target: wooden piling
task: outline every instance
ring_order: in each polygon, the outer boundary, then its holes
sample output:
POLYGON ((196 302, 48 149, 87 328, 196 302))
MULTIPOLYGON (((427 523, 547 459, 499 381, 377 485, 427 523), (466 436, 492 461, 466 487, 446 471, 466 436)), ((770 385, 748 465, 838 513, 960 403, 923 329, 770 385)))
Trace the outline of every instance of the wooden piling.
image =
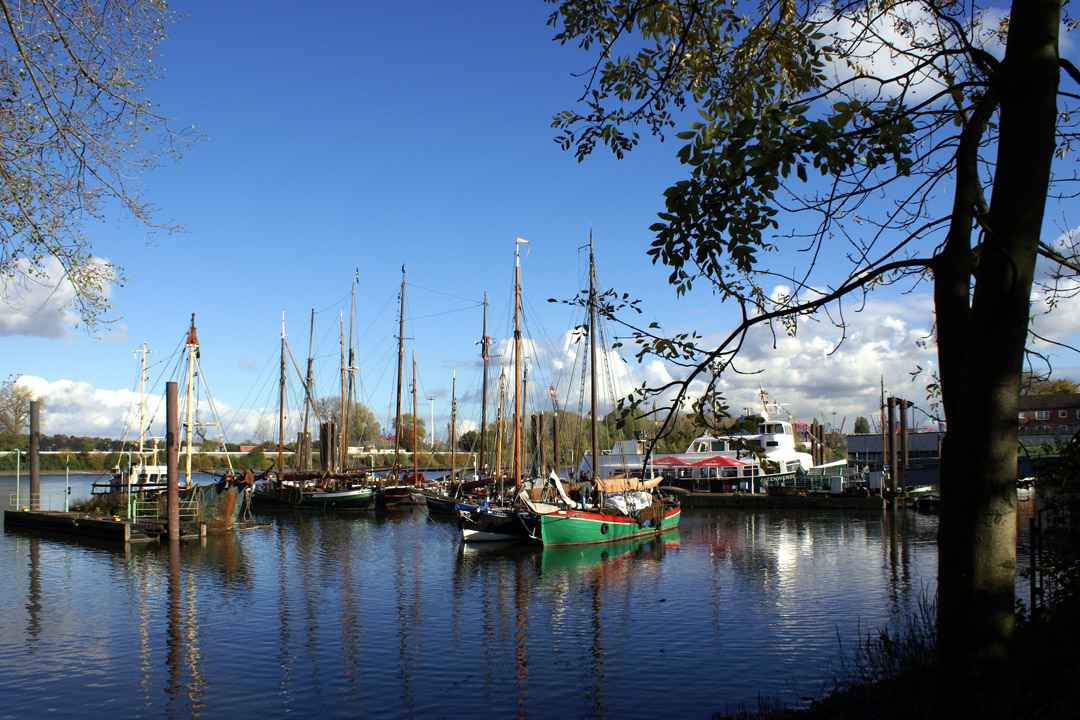
POLYGON ((40 400, 31 400, 30 406, 29 449, 30 477, 30 499, 29 506, 32 511, 40 511, 40 469, 39 456, 40 434, 40 400))
POLYGON ((179 444, 178 421, 178 395, 177 384, 174 380, 166 383, 166 420, 167 424, 166 445, 167 471, 167 492, 166 496, 168 539, 171 541, 180 539, 179 506, 179 444))
POLYGON ((897 404, 899 412, 899 460, 900 472, 898 475, 898 487, 902 494, 906 494, 907 484, 907 471, 909 464, 909 431, 907 419, 908 409, 912 404, 906 400, 898 399, 897 404))
POLYGON ((895 411, 897 407, 897 398, 890 396, 887 400, 887 414, 888 418, 887 433, 887 458, 889 473, 889 478, 887 494, 890 509, 895 510, 897 506, 897 476, 899 471, 898 467, 895 411))

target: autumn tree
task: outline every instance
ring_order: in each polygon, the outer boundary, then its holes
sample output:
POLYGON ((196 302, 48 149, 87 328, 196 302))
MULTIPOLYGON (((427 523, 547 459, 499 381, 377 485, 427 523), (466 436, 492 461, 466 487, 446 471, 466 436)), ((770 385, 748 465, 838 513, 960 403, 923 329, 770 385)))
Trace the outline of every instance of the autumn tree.
MULTIPOLYGON (((347 406, 348 411, 347 415, 348 423, 347 437, 351 446, 359 445, 365 442, 372 443, 379 436, 380 426, 373 411, 361 402, 354 402, 347 406)), ((341 402, 339 397, 325 397, 315 401, 319 418, 323 421, 333 421, 340 432, 341 424, 341 402)))
POLYGON ((74 292, 72 303, 88 328, 102 321, 108 309, 107 286, 121 279, 120 269, 95 256, 84 230, 88 220, 104 220, 118 210, 152 230, 178 228, 155 219, 155 209, 140 196, 139 174, 168 160, 176 160, 195 137, 190 128, 177 131, 149 98, 148 90, 163 70, 156 53, 176 15, 160 0, 114 0, 110 2, 60 2, 56 0, 0 0, 0 124, 0 291, 5 302, 16 305, 31 283, 54 286, 62 280, 69 282, 74 292))
POLYGON ((406 413, 401 416, 400 427, 395 421, 395 432, 397 433, 400 445, 403 450, 410 451, 414 450, 414 434, 418 445, 423 447, 426 430, 426 425, 423 418, 416 418, 415 425, 412 413, 406 413))
POLYGON ((35 399, 31 388, 23 384, 19 384, 15 378, 10 378, 0 385, 0 436, 8 443, 16 443, 27 434, 30 420, 30 403, 35 399))
MULTIPOLYGON (((589 57, 582 71, 586 88, 577 107, 554 116, 557 140, 581 160, 601 146, 621 157, 640 141, 639 128, 662 138, 680 123, 678 157, 686 171, 665 193, 649 256, 670 270, 669 280, 679 295, 703 284, 718 300, 741 310, 742 321, 717 345, 703 346, 695 334, 663 338, 656 327, 635 327, 644 348, 685 369, 670 386, 643 388, 642 398, 669 397, 675 410, 691 399, 702 418, 722 402, 715 383, 736 367, 738 350, 755 327, 793 334, 808 315, 834 321, 842 339, 845 317, 876 287, 929 281, 933 290, 938 368, 925 384, 939 394, 948 429, 942 444, 942 505, 939 535, 938 661, 943 715, 1007 716, 1011 709, 1009 654, 1014 602, 1017 409, 1038 258, 1052 268, 1053 279, 1075 274, 1079 266, 1072 241, 1048 242, 1042 236, 1047 196, 1072 192, 1051 187, 1053 163, 1069 155, 1076 130, 1079 72, 1058 54, 1059 32, 1076 28, 1058 0, 1014 1, 1008 14, 947 0, 847 1, 824 5, 765 0, 547 0, 558 6, 549 19, 561 43, 574 44, 589 57), (782 250, 802 253, 793 273, 767 260, 782 250), (1069 88, 1058 91, 1063 71, 1069 88)), ((1074 172, 1063 167, 1056 179, 1068 180, 1074 172)), ((1051 281, 1048 307, 1059 298, 1051 281)))
POLYGON ((1052 378, 1048 376, 1040 376, 1026 370, 1022 375, 1021 394, 1028 395, 1051 395, 1074 394, 1080 392, 1080 386, 1073 380, 1066 378, 1052 378))

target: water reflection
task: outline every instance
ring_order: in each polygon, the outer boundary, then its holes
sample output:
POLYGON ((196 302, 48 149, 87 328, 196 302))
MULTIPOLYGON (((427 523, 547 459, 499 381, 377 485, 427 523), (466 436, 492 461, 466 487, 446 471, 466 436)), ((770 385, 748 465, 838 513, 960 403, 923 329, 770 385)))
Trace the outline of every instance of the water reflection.
MULTIPOLYGON (((421 548, 419 544, 406 545, 398 543, 395 547, 397 560, 395 581, 398 641, 398 672, 397 677, 400 682, 400 696, 402 717, 409 718, 415 717, 413 681, 413 671, 419 660, 418 654, 422 632, 421 595, 421 548)), ((387 513, 386 522, 401 523, 414 518, 410 506, 405 510, 392 510, 387 513)))
POLYGON ((35 653, 41 631, 40 614, 42 610, 41 595, 40 540, 32 536, 29 541, 28 601, 26 605, 28 620, 28 624, 26 636, 26 652, 35 653))
POLYGON ((617 655, 617 667, 643 654, 659 658, 664 649, 663 635, 649 618, 654 609, 637 607, 637 598, 642 585, 662 584, 660 569, 665 556, 681 549, 680 533, 672 532, 658 538, 632 540, 614 544, 553 548, 539 548, 521 544, 459 544, 456 556, 454 591, 470 586, 477 589, 481 618, 480 642, 485 663, 485 701, 497 704, 502 677, 511 669, 499 656, 511 649, 516 717, 523 718, 537 715, 536 695, 573 689, 571 693, 583 703, 586 717, 604 717, 613 713, 612 700, 624 700, 620 686, 640 679, 639 669, 626 677, 608 667, 617 655), (640 633, 640 623, 654 632, 640 633))
POLYGON ((424 717, 486 714, 501 717, 600 717, 654 713, 682 717, 707 717, 729 703, 752 702, 760 693, 795 698, 815 691, 842 634, 882 625, 893 613, 908 612, 921 584, 934 578, 936 517, 686 510, 678 534, 611 545, 562 548, 464 546, 448 527, 428 521, 422 512, 401 510, 391 514, 280 513, 262 515, 268 527, 174 546, 100 548, 71 539, 55 540, 5 533, 0 536, 0 571, 12 578, 9 594, 0 594, 0 695, 16 698, 7 713, 29 716, 40 706, 74 717, 86 703, 103 715, 190 717, 299 713, 307 716, 424 717), (678 694, 666 683, 641 682, 643 662, 679 679, 678 694))
POLYGON ((167 580, 168 594, 167 613, 166 666, 168 670, 168 678, 165 690, 168 696, 165 707, 170 717, 182 717, 199 718, 205 706, 206 683, 201 666, 199 627, 194 586, 190 571, 182 573, 180 541, 168 542, 167 559, 167 580))

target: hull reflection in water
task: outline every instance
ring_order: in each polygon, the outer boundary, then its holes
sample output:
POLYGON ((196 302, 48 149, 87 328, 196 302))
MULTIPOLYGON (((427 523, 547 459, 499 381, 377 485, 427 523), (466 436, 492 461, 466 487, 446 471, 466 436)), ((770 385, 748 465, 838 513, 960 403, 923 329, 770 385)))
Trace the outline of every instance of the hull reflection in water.
POLYGON ((466 565, 494 558, 530 558, 541 574, 562 571, 584 570, 609 561, 622 560, 658 560, 663 558, 665 553, 679 548, 679 532, 675 530, 661 535, 654 535, 648 538, 627 540, 599 545, 541 547, 511 543, 461 544, 461 556, 466 565))
POLYGON ((547 548, 522 545, 464 547, 452 524, 431 522, 420 508, 409 513, 283 512, 260 515, 267 527, 169 546, 127 548, 11 532, 0 533, 0 575, 7 580, 0 601, 0 695, 12 717, 35 717, 44 706, 60 717, 100 716, 141 717, 357 716, 377 718, 476 716, 545 718, 639 716, 706 718, 730 705, 755 702, 760 695, 778 695, 792 702, 819 693, 838 646, 852 647, 859 632, 900 619, 915 607, 923 589, 934 592, 936 515, 684 510, 677 533, 604 545, 547 548), (668 677, 678 677, 679 687, 642 681, 642 647, 668 677))

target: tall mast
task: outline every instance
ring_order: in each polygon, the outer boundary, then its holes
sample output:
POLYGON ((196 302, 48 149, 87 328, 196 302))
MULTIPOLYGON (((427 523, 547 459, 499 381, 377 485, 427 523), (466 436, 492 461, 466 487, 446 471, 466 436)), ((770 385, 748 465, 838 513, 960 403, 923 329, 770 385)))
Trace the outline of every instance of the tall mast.
POLYGON ((412 352, 412 388, 413 410, 413 484, 416 484, 418 479, 418 454, 417 415, 416 370, 415 353, 415 349, 412 352))
POLYGON ((144 342, 142 346, 140 381, 140 417, 139 440, 139 453, 140 465, 145 465, 144 456, 145 397, 146 353, 146 343, 144 342))
POLYGON ((187 410, 186 414, 185 431, 187 442, 185 462, 186 475, 184 488, 191 487, 192 461, 192 432, 194 425, 193 413, 194 409, 194 372, 196 357, 198 353, 199 345, 197 338, 195 324, 195 313, 191 315, 191 325, 185 345, 187 349, 188 357, 187 410))
POLYGON ((589 256, 589 295, 590 377, 591 391, 590 395, 591 407, 591 419, 592 467, 594 479, 599 475, 598 457, 599 453, 599 426, 597 416, 598 397, 597 378, 597 370, 596 307, 595 268, 594 264, 592 231, 590 229, 589 256))
POLYGON ((309 328, 309 347, 306 378, 305 383, 305 392, 306 398, 304 414, 303 435, 301 442, 304 449, 303 469, 308 471, 311 467, 311 446, 309 440, 309 421, 311 402, 311 389, 313 382, 313 360, 312 356, 313 340, 313 327, 315 310, 313 308, 311 312, 311 318, 309 328))
POLYGON ((505 396, 505 370, 500 370, 500 387, 496 436, 496 448, 495 469, 499 487, 499 494, 502 494, 503 477, 502 470, 503 422, 503 412, 505 396))
POLYGON ((145 466, 145 432, 146 428, 145 417, 145 404, 146 355, 152 351, 148 351, 145 341, 140 349, 133 352, 140 354, 141 362, 140 385, 140 409, 139 448, 138 453, 140 466, 145 466))
POLYGON ((456 461, 456 371, 454 371, 452 384, 451 422, 449 432, 449 437, 451 449, 451 457, 450 480, 452 483, 455 477, 456 461))
POLYGON ((520 258, 519 247, 521 243, 527 241, 517 238, 515 244, 514 314, 514 412, 513 453, 512 464, 515 487, 515 492, 520 491, 521 485, 521 434, 520 429, 521 407, 520 387, 521 379, 521 364, 522 342, 520 327, 520 258))
POLYGON ((343 472, 346 468, 346 410, 346 375, 343 322, 343 313, 339 313, 340 339, 340 373, 341 377, 340 386, 340 411, 341 427, 340 442, 341 446, 340 451, 340 467, 343 472))
MULTIPOLYGON (((353 332, 355 321, 355 288, 358 283, 358 268, 355 273, 351 294, 350 313, 350 328, 348 346, 348 363, 347 367, 348 377, 348 388, 346 410, 343 416, 346 430, 351 426, 351 417, 354 407, 354 374, 356 370, 353 343, 353 332)), ((347 443, 348 437, 347 432, 342 435, 344 439, 343 446, 346 452, 343 456, 343 470, 347 470, 347 443)))
POLYGON ((279 426, 278 449, 278 477, 279 485, 283 477, 283 439, 284 417, 285 387, 286 366, 285 359, 285 314, 283 310, 282 314, 281 339, 280 375, 279 390, 279 426))
POLYGON ((489 347, 491 342, 486 332, 487 300, 487 295, 485 291, 484 295, 483 312, 482 339, 480 340, 483 365, 482 396, 482 415, 480 441, 480 453, 479 474, 483 478, 486 447, 486 418, 488 382, 489 347))
POLYGON ((402 279, 400 295, 398 362, 398 371, 396 397, 394 466, 395 475, 399 474, 400 466, 399 460, 401 425, 402 391, 403 369, 404 312, 405 288, 405 268, 403 264, 402 269, 402 279))

